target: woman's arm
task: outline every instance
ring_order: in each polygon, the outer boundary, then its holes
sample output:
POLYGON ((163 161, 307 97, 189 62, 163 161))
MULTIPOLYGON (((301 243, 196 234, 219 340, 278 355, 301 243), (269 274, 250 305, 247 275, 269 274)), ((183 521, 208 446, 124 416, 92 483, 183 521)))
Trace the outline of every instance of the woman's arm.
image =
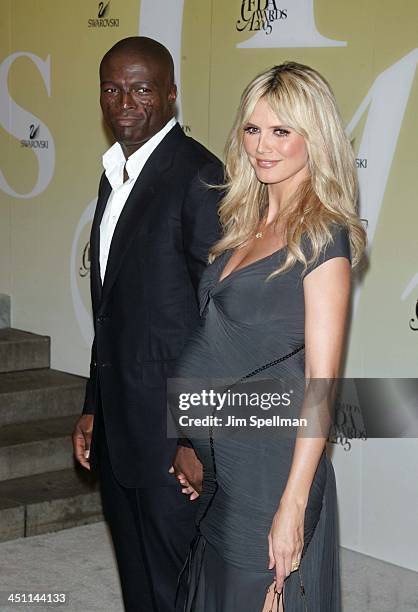
MULTIPOLYGON (((344 257, 336 257, 326 261, 306 275, 304 282, 305 316, 305 376, 308 382, 312 379, 334 379, 338 377, 343 348, 350 290, 350 261, 344 257)), ((303 547, 303 537, 304 515, 313 478, 326 442, 326 437, 302 437, 297 437, 289 477, 269 534, 269 569, 276 568, 276 589, 281 591, 285 577, 290 574, 293 561, 299 561, 303 547)), ((309 399, 309 387, 304 398, 309 399)))

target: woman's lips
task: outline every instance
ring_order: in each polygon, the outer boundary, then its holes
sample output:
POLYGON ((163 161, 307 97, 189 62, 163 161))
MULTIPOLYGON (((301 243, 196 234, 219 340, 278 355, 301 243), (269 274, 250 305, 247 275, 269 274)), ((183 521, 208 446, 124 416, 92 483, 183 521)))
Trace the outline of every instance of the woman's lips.
POLYGON ((265 160, 257 159, 256 161, 258 167, 267 169, 275 167, 280 161, 281 160, 265 160))

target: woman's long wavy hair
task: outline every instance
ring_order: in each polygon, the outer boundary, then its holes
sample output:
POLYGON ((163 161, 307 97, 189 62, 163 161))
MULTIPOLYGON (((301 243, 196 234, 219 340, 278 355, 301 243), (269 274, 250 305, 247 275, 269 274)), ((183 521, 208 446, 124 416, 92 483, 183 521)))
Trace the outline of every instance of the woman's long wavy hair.
POLYGON ((210 253, 209 262, 213 260, 223 252, 240 246, 253 237, 266 215, 268 206, 268 186, 259 181, 243 147, 244 129, 258 101, 265 99, 282 123, 286 124, 304 137, 308 153, 309 179, 301 184, 279 214, 284 221, 287 250, 287 258, 274 274, 287 270, 299 260, 305 267, 317 259, 321 251, 332 239, 330 225, 335 223, 346 227, 349 232, 353 267, 359 262, 366 243, 366 235, 357 213, 358 185, 354 153, 343 126, 334 95, 328 83, 320 74, 310 67, 291 62, 287 62, 261 73, 247 86, 242 95, 236 118, 227 142, 225 151, 226 181, 222 188, 226 191, 220 206, 220 219, 224 236, 215 244, 210 253), (303 233, 310 240, 312 255, 308 261, 301 247, 301 240, 303 233))

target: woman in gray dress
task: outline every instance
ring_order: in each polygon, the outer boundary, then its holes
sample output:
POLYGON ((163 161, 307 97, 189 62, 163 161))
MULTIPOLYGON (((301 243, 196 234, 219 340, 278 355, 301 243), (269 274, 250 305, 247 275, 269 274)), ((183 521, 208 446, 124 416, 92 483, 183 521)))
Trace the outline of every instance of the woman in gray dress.
MULTIPOLYGON (((185 348, 175 375, 182 379, 277 380, 300 377, 307 381, 337 379, 343 350, 350 290, 350 268, 360 260, 366 236, 356 212, 357 188, 355 160, 331 90, 324 78, 311 68, 295 63, 285 63, 259 74, 244 91, 226 149, 226 186, 219 213, 224 235, 210 253, 210 263, 202 279, 199 292, 202 323, 185 348)), ((212 426, 203 436, 188 435, 203 466, 203 485, 199 500, 198 533, 192 545, 187 567, 188 600, 185 609, 194 612, 259 612, 270 609, 292 612, 340 612, 340 604, 336 491, 334 471, 325 451, 327 433, 307 435, 225 435, 212 426)), ((185 493, 193 493, 193 487, 184 474, 177 474, 185 493)))

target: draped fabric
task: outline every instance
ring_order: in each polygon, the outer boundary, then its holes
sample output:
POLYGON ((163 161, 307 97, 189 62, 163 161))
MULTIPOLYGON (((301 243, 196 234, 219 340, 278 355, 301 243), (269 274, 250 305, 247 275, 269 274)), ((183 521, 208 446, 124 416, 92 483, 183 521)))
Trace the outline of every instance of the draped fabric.
MULTIPOLYGON (((214 428, 212 450, 208 433, 191 440, 204 467, 204 480, 198 515, 198 534, 191 549, 188 561, 189 598, 186 607, 187 612, 261 612, 267 589, 273 580, 274 572, 268 569, 268 533, 286 484, 293 456, 295 435, 280 435, 275 431, 263 436, 250 432, 226 435, 218 433, 214 428)), ((219 278, 231 253, 223 253, 204 273, 200 286, 201 325, 189 342, 178 365, 176 375, 185 379, 201 379, 203 371, 208 381, 219 378, 237 380, 248 373, 293 351, 304 342, 304 314, 303 267, 298 263, 285 273, 266 281, 287 254, 285 248, 234 272, 219 282, 219 278)), ((285 581, 284 600, 286 612, 341 612, 340 598, 336 488, 333 467, 324 449, 310 491, 305 515, 303 552, 299 572, 292 572, 285 581), (301 579, 304 587, 305 599, 301 592, 301 579)), ((304 376, 304 351, 300 351, 253 378, 272 381, 304 376)), ((333 257, 350 257, 348 234, 343 228, 333 228, 333 241, 323 252, 316 266, 333 257)))

